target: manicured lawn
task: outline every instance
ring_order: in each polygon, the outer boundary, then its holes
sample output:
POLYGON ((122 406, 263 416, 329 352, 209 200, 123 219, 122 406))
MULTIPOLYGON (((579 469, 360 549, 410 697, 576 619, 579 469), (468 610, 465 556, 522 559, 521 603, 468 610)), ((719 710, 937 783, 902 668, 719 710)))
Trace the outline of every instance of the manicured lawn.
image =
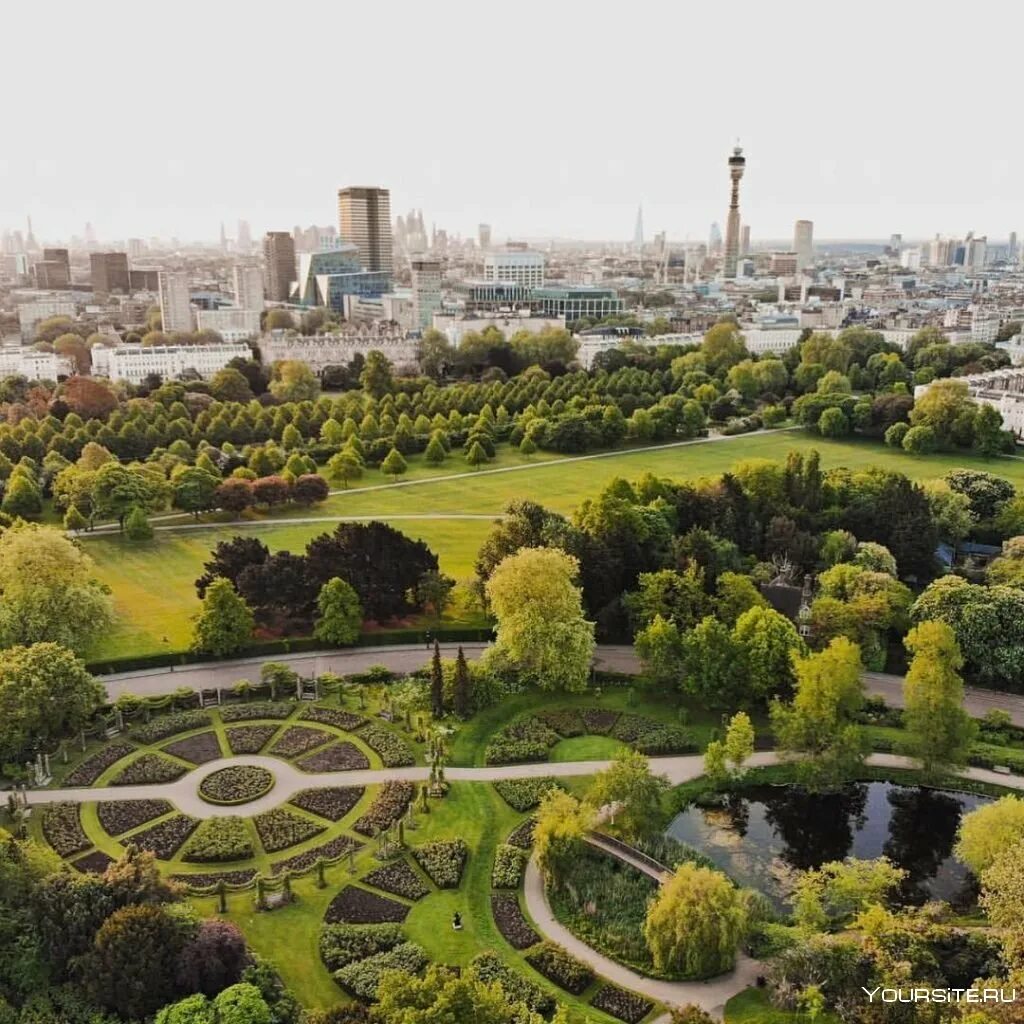
POLYGON ((560 740, 550 751, 550 760, 556 762, 569 762, 581 760, 604 760, 613 758, 625 745, 620 741, 604 735, 586 735, 560 740))
MULTIPOLYGON (((724 1024, 794 1024, 807 1019, 806 1015, 778 1009, 772 1006, 765 990, 752 987, 744 990, 727 1001, 724 1010, 724 1024)), ((836 1024, 840 1018, 830 1012, 825 1012, 816 1019, 823 1024, 836 1024)))

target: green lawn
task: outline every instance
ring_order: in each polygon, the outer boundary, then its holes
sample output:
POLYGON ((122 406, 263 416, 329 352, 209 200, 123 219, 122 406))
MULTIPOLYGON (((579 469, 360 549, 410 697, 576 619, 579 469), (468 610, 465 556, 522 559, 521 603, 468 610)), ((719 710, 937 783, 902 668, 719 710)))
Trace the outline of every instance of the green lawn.
MULTIPOLYGON (((388 486, 377 470, 368 471, 356 490, 335 495, 313 510, 292 509, 276 514, 286 518, 368 516, 378 517, 467 514, 498 515, 511 501, 530 498, 566 515, 616 477, 636 478, 646 472, 675 479, 715 475, 748 458, 784 459, 789 450, 819 450, 825 468, 880 466, 899 470, 918 480, 939 477, 951 469, 967 465, 990 470, 1024 487, 1024 459, 981 460, 965 454, 912 456, 869 441, 836 441, 812 436, 801 430, 786 430, 661 449, 647 448, 576 461, 537 455, 528 460, 505 445, 489 468, 525 467, 508 473, 470 472, 456 456, 440 467, 427 466, 421 456, 410 457, 407 481, 421 481, 410 486, 388 486)), ((159 532, 153 541, 137 543, 110 536, 86 537, 85 547, 98 562, 100 577, 113 591, 119 624, 89 652, 93 660, 186 649, 197 604, 193 584, 211 547, 219 540, 240 533, 259 535, 272 549, 302 550, 310 538, 333 527, 330 522, 287 525, 262 524, 257 520, 240 525, 214 521, 207 529, 159 532)), ((424 541, 439 554, 442 569, 459 580, 472 578, 475 556, 490 527, 488 520, 433 519, 392 519, 394 527, 424 541)))
MULTIPOLYGON (((739 993, 726 1002, 724 1010, 724 1024, 797 1024, 808 1019, 805 1014, 778 1009, 772 1006, 765 990, 751 987, 739 993)), ((839 1018, 831 1012, 824 1012, 816 1020, 822 1024, 837 1024, 839 1018)))

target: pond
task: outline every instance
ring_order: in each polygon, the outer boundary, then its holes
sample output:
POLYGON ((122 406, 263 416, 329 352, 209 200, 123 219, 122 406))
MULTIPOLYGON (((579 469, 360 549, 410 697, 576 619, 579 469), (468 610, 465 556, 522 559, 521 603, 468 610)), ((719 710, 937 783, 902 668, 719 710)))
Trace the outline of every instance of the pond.
POLYGON ((970 903, 973 896, 969 872, 951 855, 961 816, 988 801, 986 797, 878 782, 851 784, 836 792, 818 795, 794 786, 754 786, 729 796, 722 807, 706 808, 692 806, 672 819, 667 834, 698 849, 740 884, 761 890, 778 906, 784 905, 796 872, 850 856, 867 860, 884 855, 908 873, 899 898, 905 904, 920 904, 930 899, 970 903))

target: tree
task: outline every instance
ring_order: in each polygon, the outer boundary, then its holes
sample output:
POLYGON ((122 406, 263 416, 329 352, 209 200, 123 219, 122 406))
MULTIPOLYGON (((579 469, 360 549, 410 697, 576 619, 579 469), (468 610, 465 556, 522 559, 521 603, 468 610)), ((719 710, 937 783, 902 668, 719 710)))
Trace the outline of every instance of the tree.
POLYGON ((771 722, 781 751, 786 755, 800 757, 798 772, 812 788, 835 786, 845 780, 863 761, 865 742, 855 721, 864 701, 863 669, 858 646, 843 636, 832 640, 823 652, 795 657, 796 689, 792 702, 787 706, 776 700, 771 706, 771 722))
POLYGON ((63 524, 65 530, 71 532, 78 532, 87 529, 89 524, 87 519, 82 514, 75 505, 71 505, 65 514, 63 524))
POLYGON ((847 926, 860 913, 872 905, 883 903, 906 877, 906 871, 896 867, 885 856, 872 860, 850 859, 825 863, 820 868, 803 872, 797 879, 792 897, 795 921, 800 927, 813 930, 837 929, 847 926))
POLYGON ((535 853, 538 865, 548 883, 557 889, 561 884, 566 867, 578 854, 584 840, 593 825, 595 814, 593 807, 559 788, 553 788, 546 791, 537 810, 533 833, 535 853))
POLYGON ((124 531, 129 540, 138 541, 152 539, 154 532, 144 509, 137 506, 126 516, 124 531))
POLYGON ((407 472, 408 466, 406 461, 400 452, 395 448, 391 448, 387 455, 381 464, 381 470, 385 475, 390 476, 396 481, 399 476, 403 475, 407 472))
POLYGON ((305 362, 294 360, 283 360, 274 364, 273 375, 269 388, 274 397, 283 402, 315 401, 319 394, 319 384, 316 377, 305 362))
POLYGON ((36 643, 29 646, 13 646, 0 652, 0 719, 4 724, 0 737, 0 761, 14 762, 38 746, 51 750, 56 741, 75 733, 87 723, 105 698, 103 687, 86 671, 83 663, 70 651, 55 643, 36 643))
POLYGON ((682 630, 691 628, 711 611, 711 602, 704 588, 704 573, 700 566, 691 564, 682 572, 667 569, 641 574, 638 578, 638 590, 628 595, 625 602, 637 627, 647 626, 657 614, 673 622, 682 630))
POLYGON ((431 711, 435 719, 443 718, 444 711, 444 677, 442 667, 439 643, 436 639, 434 642, 430 673, 430 693, 431 711))
POLYGON ((453 578, 442 573, 438 570, 430 570, 421 577, 416 586, 415 601, 418 607, 431 610, 434 616, 436 624, 439 625, 446 609, 450 603, 452 592, 456 584, 453 578))
POLYGON ((291 494, 294 501, 300 505, 307 507, 325 501, 329 495, 329 489, 326 480, 317 473, 307 473, 299 476, 293 485, 291 494))
POLYGON ((424 458, 427 463, 431 465, 439 465, 445 461, 448 456, 448 452, 438 436, 432 436, 424 452, 424 458))
POLYGON ((769 607, 755 606, 740 615, 732 632, 731 641, 736 654, 740 674, 745 680, 745 696, 748 700, 763 701, 775 695, 789 691, 794 680, 793 659, 805 652, 806 648, 793 623, 782 614, 769 607))
POLYGON ((519 445, 519 451, 528 458, 537 452, 538 448, 536 443, 530 435, 525 435, 519 445))
POLYGON ((117 519, 123 532, 125 517, 136 507, 151 510, 158 509, 164 500, 164 487, 157 485, 153 476, 142 468, 130 468, 116 462, 104 463, 96 472, 91 493, 92 505, 97 515, 117 519))
POLYGON ((237 517, 242 512, 254 503, 253 485, 249 480, 237 478, 230 478, 218 484, 215 490, 213 500, 215 505, 237 517))
POLYGON ((916 398, 914 406, 910 413, 911 428, 926 427, 931 429, 938 445, 945 446, 952 443, 955 420, 972 404, 969 396, 967 383, 960 380, 946 379, 933 382, 920 397, 916 398))
POLYGON ((215 579, 207 588, 202 603, 202 608, 195 620, 192 644, 192 650, 220 656, 234 653, 244 648, 251 642, 254 628, 254 618, 251 610, 227 579, 215 579))
POLYGON ((472 703, 472 682, 462 645, 458 649, 455 667, 453 690, 453 707, 455 714, 461 718, 466 718, 470 714, 472 703))
POLYGON ((249 402, 253 397, 253 391, 247 378, 236 368, 228 366, 216 372, 210 382, 210 393, 221 402, 249 402))
POLYGON ((214 1014, 214 1008, 205 995, 199 994, 194 994, 165 1007, 156 1015, 155 1024, 217 1024, 214 1014))
POLYGON ((660 684, 674 686, 679 685, 684 678, 689 678, 683 643, 683 638, 674 622, 664 619, 660 614, 656 614, 653 621, 647 627, 636 634, 634 646, 643 668, 644 673, 660 684))
POLYGON ((963 708, 964 690, 959 671, 964 662, 952 629, 943 623, 926 621, 911 629, 904 641, 907 650, 913 655, 904 683, 904 725, 906 732, 905 748, 907 752, 921 761, 923 769, 929 773, 966 764, 970 748, 977 731, 976 725, 963 708))
POLYGON ((716 585, 715 611, 717 618, 730 627, 734 626, 740 617, 751 608, 768 608, 769 604, 757 588, 749 576, 731 572, 724 572, 718 578, 716 585))
POLYGON ((93 639, 108 629, 113 620, 112 603, 107 589, 94 578, 94 561, 75 544, 55 529, 27 524, 5 530, 0 537, 0 641, 4 646, 52 641, 76 651, 83 651, 93 639))
POLYGON ((479 441, 474 441, 466 454, 466 462, 475 469, 488 461, 488 457, 487 453, 482 446, 479 441))
POLYGON ((966 495, 969 500, 971 514, 978 522, 994 518, 1000 511, 1004 504, 1014 498, 1015 489, 1009 481, 984 471, 963 469, 948 472, 944 479, 955 492, 966 495))
POLYGON ((117 398, 106 384, 91 377, 73 376, 63 383, 59 396, 69 409, 80 416, 83 420, 98 419, 105 420, 118 405, 117 398))
MULTIPOLYGON (((713 706, 730 706, 747 698, 746 681, 737 671, 738 656, 729 627, 713 616, 707 616, 681 638, 680 657, 683 690, 690 695, 713 706)), ((671 657, 671 651, 664 652, 671 657)))
MULTIPOLYGON (((835 407, 831 407, 824 410, 821 414, 817 424, 819 433, 824 437, 831 438, 839 438, 847 436, 850 431, 850 425, 848 419, 841 409, 835 407)), ((828 377, 827 373, 822 382, 828 377)))
POLYGON ((222 990, 213 1003, 217 1024, 275 1024, 275 1016, 260 990, 255 985, 243 982, 222 990))
POLYGON ((737 949, 747 933, 749 919, 745 897, 722 872, 684 862, 660 888, 648 909, 644 927, 644 936, 658 971, 678 973, 690 978, 706 978, 729 971, 734 967, 737 949))
POLYGON ((1006 958, 1017 967, 1024 957, 1024 842, 1019 841, 1002 849, 981 873, 982 893, 979 901, 990 925, 1004 931, 1004 946, 1006 958))
POLYGON ((587 793, 587 802, 596 807, 611 807, 611 818, 628 841, 656 832, 664 816, 662 801, 669 788, 666 776, 652 774, 648 759, 638 751, 623 747, 610 766, 596 775, 587 793))
POLYGON ((992 458, 1006 449, 1008 440, 1012 446, 1013 436, 1004 431, 1002 414, 993 406, 988 404, 981 404, 975 414, 973 424, 974 433, 973 446, 974 450, 984 458, 992 458))
POLYGON ((377 350, 373 350, 367 353, 362 371, 359 377, 360 386, 371 396, 378 399, 391 392, 394 387, 391 364, 383 353, 377 350))
POLYGON ((213 508, 217 502, 217 494, 222 482, 219 477, 195 466, 182 468, 172 476, 172 506, 185 512, 191 513, 198 520, 200 513, 213 508))
POLYGON ((724 753, 732 774, 737 775, 741 774, 745 762, 752 756, 754 751, 755 733, 752 721, 745 712, 738 712, 731 718, 727 728, 724 743, 724 753))
POLYGON ((356 452, 350 449, 346 448, 333 455, 327 464, 327 469, 331 479, 343 481, 343 486, 347 489, 350 480, 359 479, 363 473, 363 461, 356 452))
POLYGON ((991 803, 983 805, 970 812, 962 818, 955 850, 958 859, 980 877, 997 859, 1004 851, 1024 841, 1024 800, 1012 795, 1006 795, 991 803))
POLYGON ((359 637, 362 623, 362 611, 356 591, 343 579, 334 577, 321 586, 317 600, 317 605, 319 614, 314 629, 314 636, 323 641, 338 646, 346 646, 356 643, 359 637))
POLYGON ((236 925, 225 920, 207 919, 200 922, 197 931, 183 948, 177 964, 176 981, 180 988, 185 991, 202 993, 212 997, 226 988, 239 982, 243 971, 250 961, 244 937, 236 925))
POLYGON ((27 518, 38 516, 42 511, 42 495, 37 485, 25 476, 17 475, 10 479, 5 489, 0 509, 9 516, 27 518))
POLYGON ((291 487, 287 479, 277 475, 273 475, 260 478, 252 482, 252 494, 254 504, 263 505, 270 508, 287 503, 291 495, 291 487))
POLYGON ((594 624, 584 619, 581 592, 574 582, 580 564, 576 558, 554 549, 525 548, 503 560, 495 569, 484 588, 497 622, 495 644, 486 654, 488 663, 514 670, 543 689, 562 689, 575 693, 586 688, 594 646, 594 624))

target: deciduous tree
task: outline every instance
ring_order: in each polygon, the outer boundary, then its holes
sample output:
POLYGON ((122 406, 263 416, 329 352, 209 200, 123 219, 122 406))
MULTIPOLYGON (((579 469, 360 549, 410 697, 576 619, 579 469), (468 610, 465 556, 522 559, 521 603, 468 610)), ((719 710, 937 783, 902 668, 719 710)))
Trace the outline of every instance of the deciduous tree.
POLYGON ((336 577, 329 580, 321 587, 317 600, 319 614, 314 629, 314 634, 317 638, 334 645, 345 646, 353 644, 358 640, 362 622, 362 611, 357 594, 345 580, 336 577))
POLYGON ((220 578, 215 580, 207 587, 201 610, 196 618, 192 642, 193 650, 220 656, 235 653, 251 643, 254 627, 254 618, 252 612, 227 579, 220 578))

